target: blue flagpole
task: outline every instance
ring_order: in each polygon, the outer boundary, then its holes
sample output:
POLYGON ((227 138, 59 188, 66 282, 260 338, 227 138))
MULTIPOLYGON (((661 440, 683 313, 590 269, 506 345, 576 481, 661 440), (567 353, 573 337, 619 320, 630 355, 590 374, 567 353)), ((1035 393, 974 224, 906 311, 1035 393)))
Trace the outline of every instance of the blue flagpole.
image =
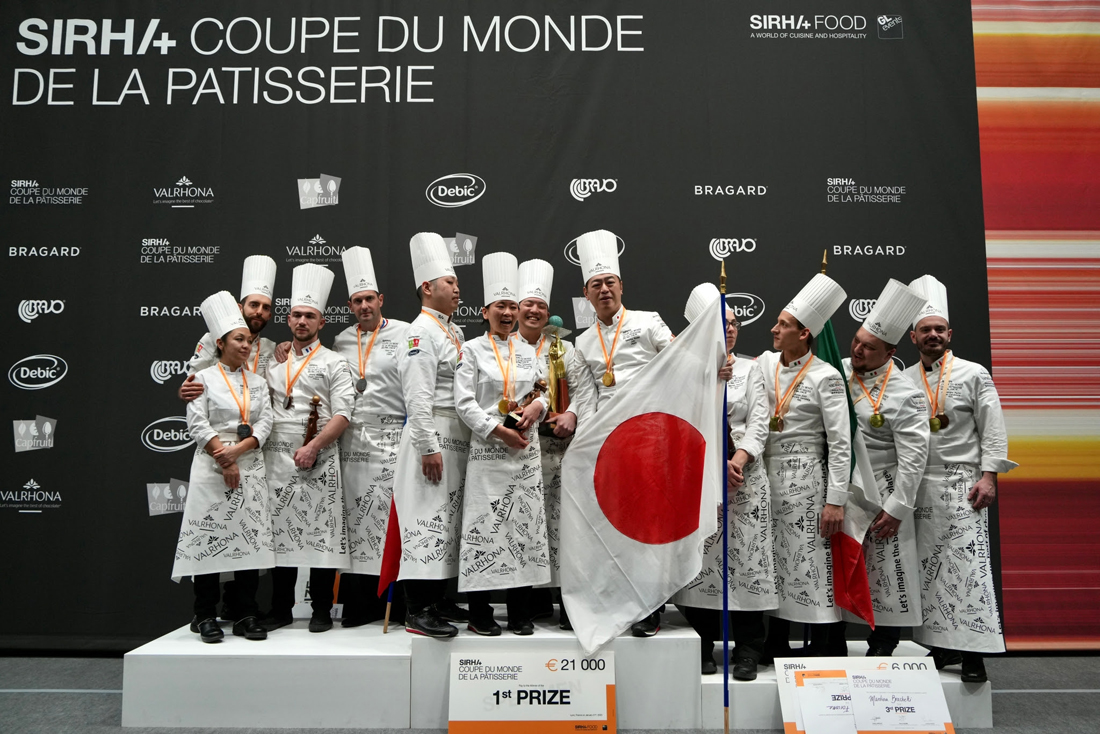
MULTIPOLYGON (((729 609, 728 562, 728 514, 727 510, 728 484, 727 458, 729 449, 728 410, 728 392, 723 385, 723 408, 722 412, 723 446, 721 461, 722 493, 721 501, 722 513, 722 610, 724 705, 724 733, 729 734, 729 609)), ((725 343, 727 325, 726 318, 725 268, 723 260, 720 281, 721 296, 720 300, 723 329, 723 346, 725 343)))

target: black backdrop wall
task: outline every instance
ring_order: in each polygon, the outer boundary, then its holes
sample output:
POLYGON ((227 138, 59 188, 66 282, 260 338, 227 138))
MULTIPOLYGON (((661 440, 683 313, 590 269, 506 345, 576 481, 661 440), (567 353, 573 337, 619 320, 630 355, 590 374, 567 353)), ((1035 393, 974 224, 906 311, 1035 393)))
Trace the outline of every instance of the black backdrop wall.
MULTIPOLYGON (((853 298, 833 319, 844 345, 889 277, 905 281, 930 271, 949 285, 957 343, 967 356, 989 364, 988 318, 970 5, 966 0, 663 2, 226 2, 7 2, 0 5, 0 168, 11 189, 3 211, 4 295, 8 343, 2 414, 13 421, 14 451, 5 451, 0 498, 0 549, 3 559, 0 647, 121 648, 162 633, 186 620, 191 588, 168 581, 180 516, 149 514, 178 504, 170 478, 186 479, 191 455, 175 392, 183 363, 204 327, 196 305, 215 289, 238 290, 242 257, 265 252, 279 263, 275 319, 265 335, 282 340, 292 266, 305 261, 328 263, 336 272, 325 342, 352 320, 345 309, 340 250, 353 244, 371 247, 390 316, 409 320, 416 312, 407 241, 418 230, 454 237, 468 336, 479 334, 480 255, 498 250, 547 259, 557 268, 552 309, 572 327, 581 284, 570 246, 579 233, 605 227, 621 236, 625 300, 630 307, 658 310, 677 331, 689 289, 716 276, 723 253, 745 322, 738 351, 753 355, 771 346, 766 329, 829 253, 829 272, 853 298)), ((905 344, 898 357, 910 364, 916 353, 905 344)))

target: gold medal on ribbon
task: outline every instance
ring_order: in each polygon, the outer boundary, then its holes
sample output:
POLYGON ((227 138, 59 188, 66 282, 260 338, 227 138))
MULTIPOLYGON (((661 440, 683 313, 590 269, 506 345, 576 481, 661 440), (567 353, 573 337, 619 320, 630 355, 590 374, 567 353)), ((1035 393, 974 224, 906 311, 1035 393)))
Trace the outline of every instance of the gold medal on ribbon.
POLYGON ((503 362, 495 341, 496 337, 489 334, 488 338, 493 350, 503 381, 502 399, 498 403, 498 410, 503 415, 507 415, 511 410, 514 403, 511 398, 514 390, 514 382, 510 382, 510 376, 514 378, 515 373, 514 366, 515 362, 514 339, 510 337, 507 340, 509 347, 509 354, 507 362, 503 362))
POLYGON ((881 414, 876 412, 869 417, 869 423, 872 428, 881 428, 885 423, 885 418, 881 414))
POLYGON ((616 381, 615 378, 614 373, 610 371, 606 371, 603 375, 601 379, 602 383, 605 387, 609 387, 614 386, 616 381))
POLYGON ((877 399, 872 399, 870 393, 859 374, 853 369, 852 375, 860 386, 872 409, 872 414, 869 418, 869 425, 874 429, 878 429, 885 425, 886 419, 879 411, 880 406, 884 398, 887 385, 891 376, 893 367, 892 361, 881 379, 881 383, 878 387, 878 394, 877 399))
POLYGON ((933 417, 929 420, 930 432, 935 433, 939 431, 941 427, 941 420, 937 417, 933 417))
POLYGON ((769 419, 769 431, 776 432, 780 431, 779 422, 779 417, 774 415, 769 419))
POLYGON ((782 363, 777 360, 775 376, 775 412, 769 422, 770 431, 782 432, 784 425, 783 415, 787 410, 797 387, 801 382, 816 357, 811 353, 807 360, 790 384, 781 398, 779 392, 779 373, 782 363))
POLYGON ((501 399, 498 404, 498 409, 500 413, 506 415, 509 411, 510 405, 510 401, 507 399, 501 399))
POLYGON ((605 387, 613 387, 616 383, 613 368, 614 355, 619 337, 624 323, 625 323, 627 312, 624 308, 609 351, 606 346, 602 335, 601 326, 598 322, 596 328, 604 358, 606 367, 605 372, 600 380, 605 387))
POLYGON ((944 409, 947 397, 947 392, 950 382, 950 375, 953 369, 954 355, 949 350, 941 360, 941 373, 934 393, 928 380, 923 364, 920 370, 926 394, 928 398, 931 417, 929 423, 931 432, 935 433, 949 425, 949 421, 944 409), (950 353, 950 360, 946 357, 950 353))

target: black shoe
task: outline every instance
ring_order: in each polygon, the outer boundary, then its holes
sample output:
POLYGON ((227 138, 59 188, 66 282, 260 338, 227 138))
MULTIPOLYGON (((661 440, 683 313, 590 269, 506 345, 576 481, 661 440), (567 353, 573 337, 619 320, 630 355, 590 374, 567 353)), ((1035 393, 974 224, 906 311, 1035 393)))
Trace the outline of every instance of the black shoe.
POLYGON ((362 626, 376 620, 368 616, 355 616, 353 617, 344 617, 341 621, 341 626, 345 628, 352 628, 362 626))
POLYGON ((189 627, 190 632, 197 634, 199 633, 199 629, 198 625, 199 621, 197 616, 194 616, 191 621, 189 627))
POLYGON ((458 606, 455 602, 446 598, 437 602, 432 605, 432 610, 435 616, 440 620, 451 622, 465 622, 469 620, 470 616, 467 610, 458 606))
POLYGON ((405 626, 406 632, 441 639, 455 637, 458 633, 458 628, 441 620, 433 613, 430 607, 417 614, 406 613, 405 626))
POLYGON ((223 605, 223 610, 219 616, 221 620, 235 622, 241 618, 236 611, 227 605, 223 605))
POLYGON ((568 614, 564 605, 560 605, 559 624, 559 629, 567 631, 573 631, 573 627, 569 618, 568 614))
POLYGON ((259 623, 263 628, 269 632, 291 624, 293 623, 293 616, 289 611, 285 612, 279 612, 271 611, 259 619, 259 623))
POLYGON ((313 612, 308 625, 308 630, 312 633, 321 633, 332 629, 333 623, 329 613, 325 613, 313 612))
POLYGON ((530 600, 530 604, 533 620, 548 619, 552 618, 554 613, 554 606, 552 600, 552 591, 548 588, 541 588, 532 590, 530 600))
POLYGON ((757 678, 758 663, 754 658, 746 655, 741 655, 736 658, 732 669, 732 676, 735 680, 746 681, 751 681, 757 678))
POLYGON ((490 612, 489 616, 479 615, 471 616, 467 624, 467 629, 476 634, 484 636, 500 636, 503 631, 490 612))
POLYGON ((201 639, 205 643, 211 643, 220 642, 224 637, 224 633, 214 618, 207 618, 198 622, 197 626, 201 639))
POLYGON ((868 657, 891 657, 894 650, 894 648, 873 644, 869 646, 866 655, 868 657))
POLYGON ((702 657, 701 664, 701 675, 712 675, 717 673, 717 666, 713 658, 713 652, 702 657))
POLYGON ((238 620, 234 624, 232 630, 232 635, 244 637, 249 640, 263 640, 267 639, 267 630, 260 624, 255 616, 249 616, 238 620))
POLYGON ((962 669, 961 680, 966 683, 986 683, 988 679, 984 664, 983 656, 979 653, 965 652, 961 654, 962 660, 962 669))
POLYGON ((517 622, 508 622, 508 630, 519 636, 528 636, 533 634, 534 630, 533 624, 531 620, 525 620, 517 622))
POLYGON ((642 620, 635 623, 631 626, 631 634, 635 637, 647 638, 656 635, 660 628, 660 612, 654 612, 642 620))
POLYGON ((933 647, 928 655, 933 658, 937 670, 941 670, 945 667, 959 664, 963 662, 962 654, 958 651, 933 647))

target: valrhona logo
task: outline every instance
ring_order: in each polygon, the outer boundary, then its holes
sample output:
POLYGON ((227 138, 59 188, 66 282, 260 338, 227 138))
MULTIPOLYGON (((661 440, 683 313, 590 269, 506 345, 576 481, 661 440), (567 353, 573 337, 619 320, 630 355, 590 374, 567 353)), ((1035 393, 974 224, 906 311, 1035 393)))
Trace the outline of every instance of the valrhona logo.
POLYGON ((322 235, 316 234, 304 245, 294 245, 286 246, 286 261, 292 263, 298 262, 303 263, 309 262, 316 263, 331 263, 342 262, 342 254, 346 247, 329 244, 322 235))
POLYGON ((0 490, 0 509, 14 509, 24 513, 38 513, 45 509, 56 509, 61 506, 62 498, 59 491, 53 491, 42 488, 32 477, 20 490, 0 490))
POLYGON ((160 453, 168 453, 183 450, 195 443, 189 432, 186 420, 183 416, 174 416, 160 419, 149 424, 142 432, 141 441, 149 450, 160 453))
POLYGON ((214 200, 214 190, 207 186, 195 185, 187 176, 183 176, 171 186, 163 187, 154 187, 153 191, 154 197, 153 203, 159 205, 168 205, 172 208, 193 208, 197 205, 211 204, 214 200))
POLYGON ((39 354, 26 357, 12 365, 8 374, 9 381, 15 386, 25 390, 37 390, 49 387, 59 382, 66 376, 68 368, 64 359, 54 355, 39 354))
POLYGON ((570 192, 573 198, 579 201, 583 201, 594 193, 611 193, 617 190, 617 179, 573 179, 570 186, 570 192))
POLYGON ((24 300, 20 302, 18 309, 18 316, 26 323, 30 323, 41 315, 48 314, 59 314, 63 312, 65 307, 65 300, 49 300, 41 299, 39 300, 24 300))
POLYGON ((425 193, 427 199, 434 205, 445 208, 456 208, 470 204, 483 196, 486 190, 486 183, 481 177, 468 173, 456 173, 438 178, 429 185, 425 193))
POLYGON ((151 363, 150 375, 154 382, 158 384, 162 384, 176 376, 186 376, 187 372, 186 366, 186 362, 178 360, 158 360, 151 363))
POLYGON ((13 420, 13 427, 14 449, 16 453, 45 449, 50 449, 54 447, 57 420, 42 416, 37 416, 32 420, 13 420))
POLYGON ((339 204, 339 192, 341 184, 341 178, 324 174, 320 174, 319 178, 307 179, 297 179, 300 210, 329 206, 335 206, 339 204))

